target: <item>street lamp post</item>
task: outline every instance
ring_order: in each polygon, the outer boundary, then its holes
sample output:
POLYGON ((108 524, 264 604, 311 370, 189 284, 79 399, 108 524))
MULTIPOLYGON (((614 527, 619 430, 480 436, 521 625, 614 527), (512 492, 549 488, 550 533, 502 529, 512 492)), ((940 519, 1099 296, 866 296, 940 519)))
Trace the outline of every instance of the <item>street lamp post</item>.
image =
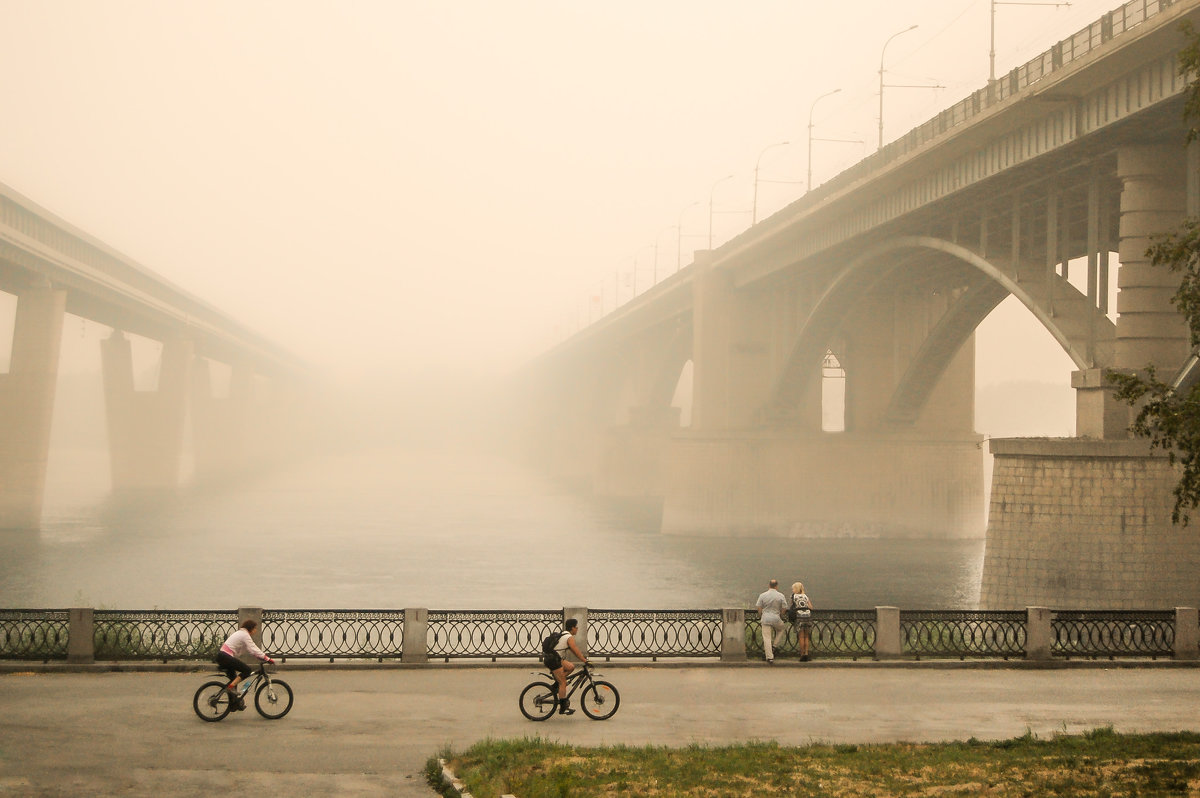
POLYGON ((915 29, 919 26, 915 24, 908 28, 894 34, 886 40, 881 51, 881 55, 879 73, 879 104, 878 127, 878 145, 881 149, 883 145, 883 102, 884 80, 884 55, 888 44, 895 38, 905 33, 915 29))
POLYGON ((676 271, 678 272, 681 267, 682 237, 682 221, 684 213, 689 209, 701 203, 699 201, 695 201, 681 210, 676 228, 677 232, 677 262, 676 271))
POLYGON ((1051 6, 1055 7, 1070 6, 1070 2, 1010 2, 1002 0, 990 0, 990 38, 989 61, 989 85, 995 82, 995 18, 997 5, 1051 6))
POLYGON ((715 181, 710 189, 709 210, 708 243, 708 249, 711 250, 713 246, 713 199, 717 185, 727 180, 732 179, 733 175, 730 174, 715 181))
POLYGON ((811 190, 812 184, 812 163, 813 121, 813 114, 816 105, 819 100, 837 93, 842 90, 838 88, 817 97, 811 105, 807 130, 808 136, 807 159, 806 192, 811 190))
POLYGON ((759 168, 763 155, 771 149, 790 144, 789 140, 769 145, 762 150, 757 158, 754 173, 754 181, 752 211, 752 225, 756 223, 757 217, 757 201, 759 168))

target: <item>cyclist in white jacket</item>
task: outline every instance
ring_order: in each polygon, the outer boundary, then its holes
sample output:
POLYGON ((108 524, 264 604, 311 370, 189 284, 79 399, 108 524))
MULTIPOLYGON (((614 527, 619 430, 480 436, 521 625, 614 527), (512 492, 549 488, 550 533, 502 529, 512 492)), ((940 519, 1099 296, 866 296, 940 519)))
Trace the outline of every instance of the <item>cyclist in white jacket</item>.
POLYGON ((214 660, 232 681, 226 688, 230 693, 235 706, 241 706, 237 692, 238 684, 251 675, 251 668, 240 658, 247 653, 264 662, 273 664, 274 660, 264 653, 255 643, 251 635, 258 626, 257 622, 249 618, 242 623, 240 628, 229 636, 222 645, 214 660))

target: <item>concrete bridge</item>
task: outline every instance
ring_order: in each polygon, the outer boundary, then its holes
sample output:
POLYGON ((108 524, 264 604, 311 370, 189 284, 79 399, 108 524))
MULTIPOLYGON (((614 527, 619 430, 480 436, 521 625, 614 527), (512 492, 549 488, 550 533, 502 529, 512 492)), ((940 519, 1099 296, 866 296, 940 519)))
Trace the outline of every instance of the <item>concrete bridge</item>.
POLYGON ((526 373, 533 454, 605 495, 661 500, 664 533, 803 536, 847 534, 928 537, 988 535, 981 597, 983 606, 1192 606, 1200 596, 1200 548, 1192 534, 1169 524, 1173 470, 1128 435, 1129 409, 1114 401, 1105 372, 1156 365, 1161 375, 1177 372, 1189 354, 1188 330, 1170 301, 1178 278, 1145 258, 1151 236, 1171 230, 1199 207, 1197 148, 1185 148, 1180 21, 1200 22, 1200 1, 1134 2, 1117 8, 714 251, 697 252, 691 265, 542 356, 526 373), (1059 343, 1075 365, 1077 439, 995 440, 990 514, 984 511, 984 441, 974 421, 974 330, 1003 299, 1014 295, 1059 343), (687 363, 692 367, 691 427, 681 427, 673 398, 687 363))
POLYGON ((108 436, 115 493, 172 490, 179 482, 185 425, 191 418, 197 473, 201 478, 229 474, 280 442, 272 434, 279 429, 293 395, 287 388, 301 379, 305 369, 297 359, 250 330, 8 188, 0 184, 0 290, 18 297, 9 372, 0 375, 0 529, 36 529, 40 522, 64 315, 70 313, 113 328, 101 349, 108 436), (157 388, 147 391, 135 390, 131 344, 127 332, 162 342, 157 388), (210 363, 227 363, 232 371, 227 397, 213 396, 210 363))

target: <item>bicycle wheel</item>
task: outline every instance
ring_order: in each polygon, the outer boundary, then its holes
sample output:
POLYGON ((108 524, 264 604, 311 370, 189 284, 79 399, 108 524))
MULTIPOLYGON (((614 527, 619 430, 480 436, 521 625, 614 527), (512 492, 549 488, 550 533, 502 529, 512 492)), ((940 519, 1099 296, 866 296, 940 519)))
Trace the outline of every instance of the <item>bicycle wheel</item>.
POLYGON ((293 703, 293 692, 287 683, 278 679, 271 679, 269 684, 264 681, 258 688, 255 694, 255 706, 260 715, 268 719, 279 719, 289 712, 293 703))
POLYGON ((557 690, 556 686, 549 683, 535 682, 525 687, 520 695, 519 704, 522 714, 527 718, 533 721, 544 721, 554 714, 558 705, 557 690))
POLYGON ((616 712, 620 703, 620 697, 616 688, 610 683, 606 681, 595 681, 583 691, 580 702, 585 715, 594 720, 605 720, 612 717, 616 712))
POLYGON ((231 707, 229 694, 225 687, 226 682, 210 681, 201 685, 194 695, 193 704, 194 711, 203 720, 209 722, 219 721, 229 714, 231 707))

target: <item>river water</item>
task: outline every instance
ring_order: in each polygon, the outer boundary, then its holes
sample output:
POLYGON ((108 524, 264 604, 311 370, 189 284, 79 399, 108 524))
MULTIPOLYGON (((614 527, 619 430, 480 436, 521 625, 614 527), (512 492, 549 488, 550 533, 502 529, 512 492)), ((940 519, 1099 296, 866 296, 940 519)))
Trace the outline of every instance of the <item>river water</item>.
POLYGON ((664 536, 658 532, 655 512, 599 502, 555 484, 549 477, 492 453, 400 445, 313 457, 218 488, 183 488, 177 497, 122 507, 108 499, 108 471, 103 451, 52 452, 42 530, 0 533, 0 606, 34 608, 85 606, 112 609, 340 608, 547 609, 573 605, 600 608, 710 608, 751 606, 771 576, 786 585, 800 578, 818 607, 855 609, 887 604, 907 608, 973 608, 977 605, 984 541, 834 539, 798 540, 664 536))

